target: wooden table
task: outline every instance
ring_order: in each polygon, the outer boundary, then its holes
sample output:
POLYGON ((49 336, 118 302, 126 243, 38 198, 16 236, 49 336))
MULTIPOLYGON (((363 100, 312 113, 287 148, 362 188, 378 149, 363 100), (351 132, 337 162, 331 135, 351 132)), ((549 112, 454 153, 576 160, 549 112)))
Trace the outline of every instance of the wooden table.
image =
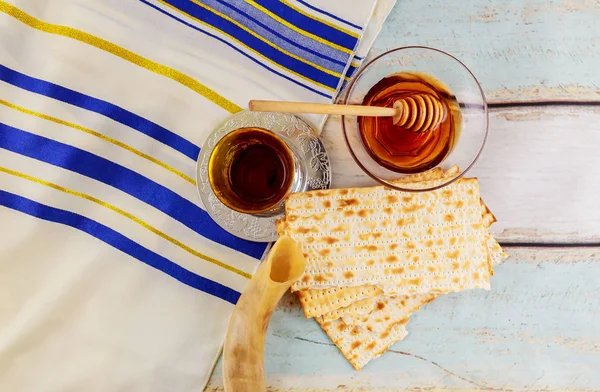
MULTIPOLYGON (((483 198, 500 220, 492 229, 511 257, 495 271, 490 292, 476 290, 443 296, 416 313, 408 325, 409 337, 356 373, 314 321, 304 319, 297 301, 289 295, 272 317, 266 348, 267 381, 273 391, 391 390, 514 391, 600 391, 600 0, 497 0, 479 1, 399 0, 373 48, 372 55, 397 46, 424 45, 440 48, 459 57, 478 77, 490 103, 490 135, 484 153, 470 174, 479 178, 483 198)), ((341 137, 339 119, 330 119, 323 136, 333 161, 334 187, 373 184, 351 160, 341 137)), ((207 389, 211 391, 222 390, 222 375, 219 363, 207 389)))

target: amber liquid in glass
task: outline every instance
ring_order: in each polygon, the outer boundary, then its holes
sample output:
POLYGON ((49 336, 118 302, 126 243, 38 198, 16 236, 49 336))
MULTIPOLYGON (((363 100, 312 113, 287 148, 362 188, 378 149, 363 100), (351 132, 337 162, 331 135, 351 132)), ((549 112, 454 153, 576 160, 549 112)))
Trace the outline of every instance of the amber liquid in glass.
POLYGON ((247 213, 259 213, 267 211, 279 204, 288 194, 292 186, 294 171, 294 162, 292 153, 284 141, 271 132, 260 128, 241 128, 230 133, 218 142, 213 151, 209 160, 209 181, 217 197, 227 206, 237 211, 247 213))
POLYGON ((365 97, 362 104, 372 106, 393 107, 394 101, 414 94, 430 94, 437 98, 446 108, 448 114, 441 124, 436 128, 427 132, 413 132, 400 126, 394 125, 392 117, 358 117, 358 124, 363 143, 372 158, 384 167, 399 173, 414 173, 428 170, 438 165, 451 152, 459 137, 462 118, 458 102, 449 90, 442 83, 430 76, 418 73, 397 73, 383 79, 372 87, 365 97))

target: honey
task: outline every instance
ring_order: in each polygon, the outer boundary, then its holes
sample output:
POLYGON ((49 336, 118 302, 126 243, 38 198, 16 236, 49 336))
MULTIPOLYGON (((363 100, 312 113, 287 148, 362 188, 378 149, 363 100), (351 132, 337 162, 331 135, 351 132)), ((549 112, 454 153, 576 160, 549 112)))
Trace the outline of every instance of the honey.
POLYGON ((418 73, 403 72, 394 74, 384 78, 372 87, 363 100, 363 105, 387 107, 393 107, 395 101, 412 96, 428 94, 438 100, 444 107, 445 117, 438 126, 426 132, 416 132, 412 129, 407 129, 400 125, 394 125, 392 117, 359 117, 358 122, 361 138, 366 149, 373 159, 384 167, 399 173, 415 173, 428 170, 438 165, 450 154, 460 135, 460 129, 462 122, 462 117, 459 105, 455 97, 441 82, 430 76, 418 73))

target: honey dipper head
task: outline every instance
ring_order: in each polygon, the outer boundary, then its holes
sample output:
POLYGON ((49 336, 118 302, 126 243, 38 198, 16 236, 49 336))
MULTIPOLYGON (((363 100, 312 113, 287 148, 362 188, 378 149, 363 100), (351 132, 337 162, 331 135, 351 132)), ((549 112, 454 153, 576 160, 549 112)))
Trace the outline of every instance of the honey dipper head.
POLYGON ((447 113, 446 106, 437 98, 429 94, 417 94, 395 101, 393 106, 397 113, 393 118, 393 123, 413 132, 427 132, 435 129, 445 120, 447 113))

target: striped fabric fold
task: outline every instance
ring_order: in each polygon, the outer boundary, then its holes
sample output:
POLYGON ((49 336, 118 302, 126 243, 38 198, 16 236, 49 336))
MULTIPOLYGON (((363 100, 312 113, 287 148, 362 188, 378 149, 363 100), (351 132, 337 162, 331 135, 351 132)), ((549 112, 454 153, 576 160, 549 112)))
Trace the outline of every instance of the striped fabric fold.
POLYGON ((332 98, 341 86, 363 29, 356 26, 341 27, 321 19, 286 2, 269 0, 238 0, 234 1, 214 0, 158 0, 154 3, 149 0, 139 0, 144 3, 183 23, 189 23, 181 18, 196 22, 208 31, 194 27, 205 34, 216 33, 216 38, 228 43, 241 52, 249 56, 274 73, 285 72, 286 78, 305 88, 328 98, 332 98))
MULTIPOLYGON (((394 0, 55 0, 51 6, 38 0, 0 0, 0 222, 0 241, 3 250, 0 261, 0 317, 4 333, 0 334, 0 364, 4 363, 0 386, 1 391, 79 390, 94 391, 194 391, 203 389, 218 355, 232 310, 269 245, 243 240, 227 232, 211 219, 196 192, 196 160, 206 138, 216 126, 245 107, 251 98, 331 103, 364 58, 383 20, 378 17, 375 28, 370 22, 382 3, 392 5, 394 0)), ((326 117, 308 114, 302 118, 319 130, 326 117)))
POLYGON ((198 207, 169 189, 127 168, 83 150, 9 126, 0 122, 0 148, 70 170, 102 182, 130 195, 159 210, 205 237, 223 245, 230 247, 255 258, 260 258, 265 248, 263 244, 242 240, 228 233, 215 223, 204 210, 198 207))
POLYGON ((116 105, 70 89, 39 79, 24 74, 0 64, 0 80, 31 92, 39 94, 88 110, 101 114, 113 120, 121 123, 147 135, 196 161, 200 148, 184 138, 155 123, 116 105))
POLYGON ((238 43, 251 52, 265 59, 274 65, 289 72, 299 78, 310 82, 331 91, 335 91, 340 79, 341 74, 315 64, 297 55, 279 47, 256 33, 246 26, 211 7, 198 1, 176 0, 163 1, 177 8, 184 14, 207 25, 238 43))
MULTIPOLYGON (((312 5, 308 2, 303 0, 297 0, 297 2, 305 6, 311 10, 317 12, 315 13, 325 15, 345 25, 352 27, 356 29, 361 29, 362 27, 346 20, 331 13, 318 8, 312 5)), ((293 7, 288 3, 287 2, 288 6, 293 7)), ((281 1, 285 3, 285 0, 281 1)))
POLYGON ((64 210, 57 209, 11 193, 0 190, 0 205, 10 208, 41 219, 73 227, 86 233, 157 269, 169 275, 187 285, 222 299, 233 304, 239 299, 240 293, 220 284, 193 273, 165 258, 145 248, 114 230, 110 228, 83 216, 64 210))

